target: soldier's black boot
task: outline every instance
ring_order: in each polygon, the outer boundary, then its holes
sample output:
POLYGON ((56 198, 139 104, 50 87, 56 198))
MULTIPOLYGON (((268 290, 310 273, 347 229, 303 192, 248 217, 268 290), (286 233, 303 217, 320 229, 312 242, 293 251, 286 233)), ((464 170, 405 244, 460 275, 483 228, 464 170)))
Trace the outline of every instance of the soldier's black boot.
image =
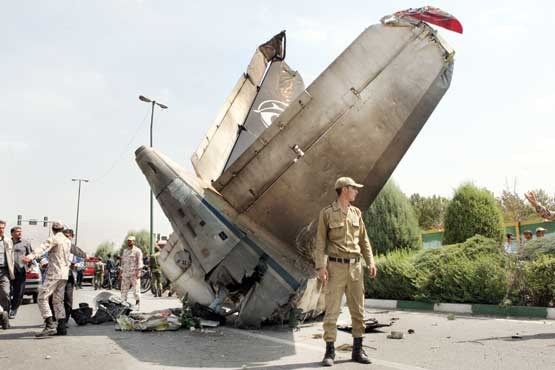
POLYGON ((3 329, 5 330, 10 328, 9 319, 9 315, 7 311, 4 311, 0 312, 0 324, 2 328, 3 329))
POLYGON ((60 319, 58 322, 56 331, 56 335, 64 336, 67 335, 67 326, 65 318, 64 320, 60 319))
POLYGON ((362 337, 360 338, 354 338, 353 341, 352 360, 359 363, 366 364, 371 364, 370 360, 367 356, 363 348, 362 343, 363 339, 362 337))
POLYGON ((326 342, 326 350, 324 358, 322 362, 323 367, 324 366, 332 366, 334 365, 335 353, 334 342, 326 342))
POLYGON ((45 319, 45 326, 43 330, 39 333, 38 332, 35 336, 40 338, 41 337, 52 336, 56 334, 57 332, 56 328, 56 324, 54 322, 52 317, 49 317, 45 319))

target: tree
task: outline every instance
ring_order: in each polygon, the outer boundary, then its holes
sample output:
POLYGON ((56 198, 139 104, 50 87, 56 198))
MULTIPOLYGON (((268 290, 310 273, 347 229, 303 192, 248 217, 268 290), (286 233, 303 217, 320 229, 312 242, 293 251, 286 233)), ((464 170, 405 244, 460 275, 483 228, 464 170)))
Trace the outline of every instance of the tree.
POLYGON ((445 220, 445 229, 443 237, 443 244, 449 244, 460 243, 477 234, 486 237, 501 241, 503 237, 504 230, 503 217, 502 212, 491 192, 484 188, 478 188, 472 184, 468 183, 460 186, 457 190, 447 209, 445 220))
POLYGON ((448 199, 440 196, 434 195, 430 197, 424 197, 417 193, 411 195, 409 199, 415 211, 418 221, 420 227, 424 230, 438 229, 443 228, 444 219, 447 207, 449 203, 448 199))
POLYGON ((120 254, 127 246, 127 238, 130 236, 135 236, 136 240, 135 241, 135 245, 142 250, 143 255, 150 254, 150 235, 149 230, 143 229, 138 231, 133 230, 129 230, 126 235, 123 241, 120 250, 120 254))
POLYGON ((97 257, 100 258, 105 261, 107 257, 108 254, 114 255, 116 247, 115 243, 114 243, 110 241, 103 241, 97 248, 94 254, 96 258, 97 257))
POLYGON ((502 194, 498 199, 499 204, 502 208, 505 221, 510 222, 521 222, 527 220, 535 215, 535 210, 523 199, 515 192, 512 192, 508 190, 503 190, 502 194))
POLYGON ((414 250, 422 248, 421 234, 415 212, 408 199, 402 192, 394 182, 390 179, 386 184, 370 207, 366 213, 366 225, 369 238, 375 253, 383 253, 397 249, 414 250))

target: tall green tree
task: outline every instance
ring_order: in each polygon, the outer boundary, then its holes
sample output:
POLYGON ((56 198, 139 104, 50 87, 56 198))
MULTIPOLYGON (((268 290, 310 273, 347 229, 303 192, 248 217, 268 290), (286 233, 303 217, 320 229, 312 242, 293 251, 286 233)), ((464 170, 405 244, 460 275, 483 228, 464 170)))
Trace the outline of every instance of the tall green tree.
POLYGON ((365 214, 365 221, 367 228, 369 238, 375 253, 385 253, 391 250, 401 249, 408 250, 414 250, 422 248, 421 230, 420 230, 415 212, 409 200, 394 182, 390 180, 386 184, 365 214))
POLYGON ((135 236, 136 240, 135 241, 135 245, 142 250, 143 255, 150 254, 150 248, 149 250, 150 242, 150 234, 148 230, 144 229, 137 231, 133 230, 129 230, 126 235, 121 245, 120 250, 120 254, 127 246, 127 238, 130 236, 135 236))
POLYGON ((457 190, 447 209, 445 220, 445 229, 443 237, 443 244, 449 244, 460 243, 477 234, 490 238, 501 241, 503 237, 504 230, 503 215, 501 210, 492 193, 484 188, 478 188, 472 184, 468 183, 460 186, 457 190))
POLYGON ((105 241, 98 245, 98 246, 94 254, 96 258, 97 257, 100 258, 105 261, 108 255, 108 254, 113 255, 114 254, 116 250, 116 246, 114 242, 109 241, 105 241))
POLYGON ((507 190, 503 190, 501 196, 497 199, 503 211, 504 219, 507 222, 521 222, 529 219, 535 216, 535 211, 524 199, 520 197, 518 193, 507 190))
POLYGON ((449 199, 440 196, 434 195, 430 197, 421 196, 420 194, 416 193, 411 195, 409 199, 415 211, 420 228, 424 230, 438 229, 443 228, 444 219, 447 207, 449 203, 449 199))

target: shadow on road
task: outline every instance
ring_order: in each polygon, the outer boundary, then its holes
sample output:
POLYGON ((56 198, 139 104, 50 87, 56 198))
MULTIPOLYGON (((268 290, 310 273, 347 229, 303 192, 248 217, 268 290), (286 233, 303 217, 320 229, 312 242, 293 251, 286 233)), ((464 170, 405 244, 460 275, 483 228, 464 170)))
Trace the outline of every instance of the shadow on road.
MULTIPOLYGON (((262 339, 254 340, 250 337, 224 327, 208 330, 202 333, 184 330, 160 332, 139 332, 135 331, 127 332, 116 331, 111 323, 100 325, 89 325, 78 327, 71 327, 68 334, 74 337, 106 336, 122 349, 139 361, 164 366, 173 366, 197 368, 203 367, 240 368, 245 364, 249 368, 270 369, 274 367, 264 367, 267 363, 295 354, 295 347, 286 342, 294 342, 293 331, 276 327, 258 331, 255 333, 264 335, 266 330, 274 337, 278 337, 279 342, 269 341, 262 339)), ((278 368, 285 369, 292 369, 300 367, 318 367, 316 363, 310 364, 287 365, 278 368)))
POLYGON ((555 333, 537 333, 539 334, 527 335, 518 335, 502 337, 493 337, 477 339, 457 342, 458 343, 478 343, 488 341, 512 341, 519 342, 517 341, 536 340, 551 340, 555 339, 555 333))

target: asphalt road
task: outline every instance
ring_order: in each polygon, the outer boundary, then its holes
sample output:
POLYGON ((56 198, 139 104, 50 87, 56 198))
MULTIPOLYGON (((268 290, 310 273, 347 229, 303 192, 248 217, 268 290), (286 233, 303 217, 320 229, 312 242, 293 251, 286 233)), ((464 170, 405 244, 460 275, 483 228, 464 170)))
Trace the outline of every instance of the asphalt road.
MULTIPOLYGON (((200 368, 223 369, 303 369, 318 368, 324 352, 321 323, 304 323, 297 332, 280 326, 251 331, 225 327, 206 331, 202 333, 186 331, 149 333, 115 331, 112 324, 77 326, 70 320, 69 336, 34 339, 34 333, 42 329, 37 305, 29 303, 21 307, 11 329, 6 331, 0 330, 0 369, 62 369, 80 370, 99 369, 195 369, 200 368)), ((533 320, 515 320, 465 316, 456 316, 454 320, 448 320, 447 314, 367 310, 367 317, 374 317, 385 323, 396 317, 393 327, 366 336, 367 352, 373 361, 373 365, 361 365, 350 362, 350 352, 337 351, 336 369, 454 370, 459 369, 483 370, 500 369, 555 369, 555 321, 533 320), (400 340, 386 339, 390 330, 404 331, 405 338, 400 340), (415 334, 407 334, 408 329, 413 329, 415 334)), ((176 298, 155 298, 148 294, 143 296, 141 311, 181 306, 176 298)), ((91 302, 97 292, 88 287, 76 292, 74 302, 91 302)), ((352 343, 349 333, 339 332, 337 346, 352 343)), ((347 308, 339 320, 348 321, 347 308)))

